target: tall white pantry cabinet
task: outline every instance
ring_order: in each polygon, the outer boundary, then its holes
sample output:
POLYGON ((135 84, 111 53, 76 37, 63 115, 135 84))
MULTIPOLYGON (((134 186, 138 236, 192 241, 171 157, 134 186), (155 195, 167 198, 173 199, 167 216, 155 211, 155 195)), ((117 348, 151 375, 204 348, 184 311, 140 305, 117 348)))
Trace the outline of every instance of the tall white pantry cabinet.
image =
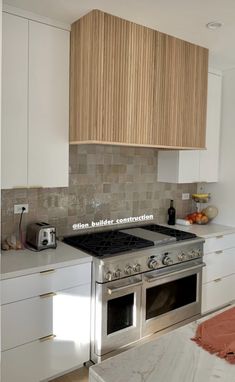
POLYGON ((69 31, 14 15, 3 12, 3 35, 2 116, 2 188, 6 189, 18 187, 59 187, 68 186, 68 152, 69 148, 68 141, 69 117, 69 43, 70 35, 69 31))

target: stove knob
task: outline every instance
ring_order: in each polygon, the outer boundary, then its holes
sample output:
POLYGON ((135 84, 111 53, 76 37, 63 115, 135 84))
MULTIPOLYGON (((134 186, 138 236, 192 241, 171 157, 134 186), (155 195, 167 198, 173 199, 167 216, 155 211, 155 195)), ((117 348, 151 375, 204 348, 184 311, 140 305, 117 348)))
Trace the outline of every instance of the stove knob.
POLYGON ((194 257, 200 257, 201 255, 201 250, 200 249, 196 251, 195 252, 196 256, 194 257))
POLYGON ((197 254, 193 249, 190 255, 190 258, 194 258, 197 257, 197 254))
POLYGON ((194 249, 192 252, 193 257, 192 255, 193 258, 200 257, 200 249, 199 251, 197 250, 195 251, 194 249))
POLYGON ((139 264, 135 264, 133 267, 133 271, 139 273, 141 270, 141 265, 139 264))
POLYGON ((119 269, 117 269, 114 273, 114 277, 116 278, 120 278, 121 274, 121 270, 119 269))
POLYGON ((181 261, 185 261, 186 259, 186 254, 184 253, 180 253, 182 254, 178 255, 178 260, 181 261))
POLYGON ((165 256, 162 261, 163 264, 169 266, 167 265, 172 265, 173 264, 173 260, 168 256, 165 256))
POLYGON ((130 266, 126 266, 124 270, 124 271, 126 275, 130 275, 132 272, 132 267, 130 266))
POLYGON ((109 271, 105 274, 105 280, 107 281, 111 281, 112 279, 112 273, 113 272, 109 271))
POLYGON ((153 258, 149 260, 148 263, 148 267, 151 269, 157 269, 159 266, 159 261, 158 263, 157 259, 153 258))

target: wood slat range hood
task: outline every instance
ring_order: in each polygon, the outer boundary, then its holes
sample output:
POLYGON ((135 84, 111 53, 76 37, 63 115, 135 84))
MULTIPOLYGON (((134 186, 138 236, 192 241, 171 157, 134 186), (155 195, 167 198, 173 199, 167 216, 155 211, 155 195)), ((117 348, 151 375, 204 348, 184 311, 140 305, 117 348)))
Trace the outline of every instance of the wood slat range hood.
POLYGON ((205 149, 208 64, 208 53, 207 49, 97 10, 93 10, 72 25, 71 37, 70 108, 70 144, 111 144, 176 149, 205 149))

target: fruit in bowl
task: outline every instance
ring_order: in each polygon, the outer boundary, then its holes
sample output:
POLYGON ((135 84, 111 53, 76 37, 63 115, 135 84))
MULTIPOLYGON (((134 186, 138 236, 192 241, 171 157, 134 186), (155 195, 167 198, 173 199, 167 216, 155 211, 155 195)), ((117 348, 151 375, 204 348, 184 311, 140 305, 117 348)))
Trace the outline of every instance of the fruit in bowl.
POLYGON ((201 212, 194 212, 188 215, 187 214, 186 220, 188 220, 192 225, 193 223, 200 224, 207 224, 209 221, 209 219, 205 213, 201 212))

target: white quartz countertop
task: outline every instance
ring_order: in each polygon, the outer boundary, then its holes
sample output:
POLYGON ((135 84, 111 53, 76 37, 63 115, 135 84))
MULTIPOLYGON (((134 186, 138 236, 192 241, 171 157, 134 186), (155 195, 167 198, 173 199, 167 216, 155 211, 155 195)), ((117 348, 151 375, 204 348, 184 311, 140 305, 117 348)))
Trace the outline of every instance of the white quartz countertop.
MULTIPOLYGON (((195 343, 190 340, 195 334, 198 323, 203 320, 199 320, 177 329, 156 339, 122 353, 90 368, 90 382, 235 382, 235 365, 231 365, 226 361, 204 350, 195 343)), ((203 319, 210 318, 210 316, 203 319)))
POLYGON ((188 232, 193 233, 200 237, 207 238, 234 233, 235 233, 235 227, 225 226, 217 224, 211 223, 204 225, 195 224, 187 226, 183 225, 177 225, 171 226, 167 225, 167 227, 169 227, 188 232))
POLYGON ((56 249, 48 249, 38 252, 31 251, 27 249, 17 251, 13 250, 5 252, 2 252, 1 261, 1 279, 11 278, 25 275, 35 273, 51 268, 57 268, 75 265, 90 262, 92 261, 92 257, 89 255, 79 250, 59 241, 58 240, 56 249))

